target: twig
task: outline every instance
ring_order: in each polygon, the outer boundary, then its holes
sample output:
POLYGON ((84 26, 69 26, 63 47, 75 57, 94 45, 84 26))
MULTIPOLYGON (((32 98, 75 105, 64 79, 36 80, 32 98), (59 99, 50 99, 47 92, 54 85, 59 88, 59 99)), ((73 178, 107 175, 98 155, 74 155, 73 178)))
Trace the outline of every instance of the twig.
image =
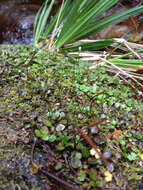
POLYGON ((36 55, 37 51, 34 51, 30 59, 26 65, 30 65, 35 55, 36 55))
POLYGON ((92 99, 90 103, 92 105, 93 102, 96 97, 97 96, 106 92, 106 90, 104 90, 100 92, 92 97, 92 99))
MULTIPOLYGON (((43 168, 42 170, 40 166, 38 169, 38 171, 42 171, 40 172, 47 176, 55 180, 61 184, 62 184, 68 187, 69 188, 73 189, 74 190, 84 190, 81 188, 79 188, 63 180, 51 173, 47 171, 44 171, 43 168)), ((34 150, 37 139, 38 138, 34 137, 34 142, 32 146, 31 155, 31 163, 34 163, 33 158, 34 150)))
POLYGON ((53 174, 49 172, 42 169, 40 169, 41 173, 42 173, 47 176, 55 180, 61 184, 63 184, 63 185, 68 187, 69 188, 73 189, 74 190, 84 190, 81 188, 79 188, 74 185, 71 184, 67 182, 62 179, 61 179, 53 174))
POLYGON ((100 124, 101 123, 104 121, 108 120, 112 120, 109 118, 103 118, 98 121, 98 122, 90 124, 87 126, 85 127, 88 129, 100 124))
POLYGON ((75 127, 82 136, 91 147, 94 148, 97 153, 98 154, 105 165, 107 168, 109 165, 109 163, 102 153, 98 150, 96 146, 90 138, 86 135, 84 133, 80 128, 75 125, 74 124, 75 127))

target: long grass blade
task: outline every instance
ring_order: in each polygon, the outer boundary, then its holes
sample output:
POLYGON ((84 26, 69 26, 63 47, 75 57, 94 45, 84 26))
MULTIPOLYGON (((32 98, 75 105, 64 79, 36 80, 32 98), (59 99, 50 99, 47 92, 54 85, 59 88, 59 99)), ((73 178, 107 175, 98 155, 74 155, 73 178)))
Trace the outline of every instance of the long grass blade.
POLYGON ((52 0, 48 8, 47 9, 48 1, 49 0, 46 0, 42 7, 42 9, 40 9, 38 15, 37 13, 37 17, 35 21, 35 22, 34 26, 35 24, 34 41, 35 45, 37 44, 42 36, 43 33, 46 27, 48 19, 49 16, 55 0, 52 0))
POLYGON ((113 15, 104 19, 103 19, 100 21, 94 24, 95 23, 88 25, 88 26, 86 30, 85 29, 80 31, 81 32, 76 33, 72 39, 72 41, 74 41, 78 40, 82 38, 86 38, 92 35, 97 33, 110 25, 116 22, 118 22, 131 16, 133 16, 142 12, 143 12, 143 6, 138 7, 128 10, 121 13, 119 13, 115 15, 113 15))
MULTIPOLYGON (((73 40, 73 37, 77 35, 76 34, 80 33, 81 30, 82 32, 82 27, 84 27, 89 25, 92 20, 93 22, 93 18, 101 16, 101 15, 118 1, 118 0, 100 0, 96 3, 95 3, 93 7, 83 15, 82 15, 81 19, 80 16, 75 22, 70 25, 71 19, 67 20, 68 21, 64 24, 63 29, 57 41, 56 46, 58 48, 59 48, 64 45, 62 44, 70 43, 75 41, 77 40, 73 40)), ((87 31, 89 29, 86 27, 87 31)))
MULTIPOLYGON (((52 18, 47 28, 46 28, 44 33, 43 36, 46 37, 51 33, 55 26, 57 21, 60 10, 59 10, 57 14, 52 18)), ((63 7, 59 21, 59 25, 58 26, 60 25, 68 14, 69 12, 71 1, 72 0, 66 0, 66 1, 63 6, 63 7)))
POLYGON ((99 50, 103 49, 109 46, 115 42, 111 39, 106 39, 108 40, 97 40, 93 42, 86 42, 82 43, 82 42, 78 44, 74 44, 70 46, 70 45, 66 47, 61 48, 62 50, 67 51, 78 51, 80 48, 80 51, 86 51, 99 50))

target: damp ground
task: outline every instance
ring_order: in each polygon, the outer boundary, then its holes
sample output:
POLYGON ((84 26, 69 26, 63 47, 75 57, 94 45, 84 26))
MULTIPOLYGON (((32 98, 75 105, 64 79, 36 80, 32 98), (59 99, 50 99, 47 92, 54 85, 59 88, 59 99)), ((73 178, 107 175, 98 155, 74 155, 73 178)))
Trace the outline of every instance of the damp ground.
MULTIPOLYGON (((79 61, 75 58, 59 54, 50 54, 44 50, 38 50, 36 54, 32 57, 35 50, 32 46, 15 45, 17 46, 1 46, 0 53, 0 190, 39 190, 70 189, 68 185, 70 184, 71 189, 79 189, 92 190, 99 189, 126 190, 143 189, 143 181, 142 183, 143 170, 143 99, 135 99, 135 94, 129 86, 125 85, 121 79, 117 77, 108 75, 105 68, 99 67, 93 69, 91 63, 87 63, 79 61), (77 127, 81 129, 85 136, 92 141, 101 153, 104 158, 110 165, 109 169, 99 155, 93 155, 92 148, 77 129, 77 127), (55 175, 58 179, 54 178, 55 175)), ((136 91, 141 98, 141 92, 136 91)))

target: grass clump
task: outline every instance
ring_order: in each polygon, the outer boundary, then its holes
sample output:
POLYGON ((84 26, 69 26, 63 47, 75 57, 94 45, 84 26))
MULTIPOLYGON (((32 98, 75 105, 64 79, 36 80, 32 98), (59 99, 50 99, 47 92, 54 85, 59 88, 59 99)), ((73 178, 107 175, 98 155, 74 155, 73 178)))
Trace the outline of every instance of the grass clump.
POLYGON ((63 1, 60 9, 56 15, 51 19, 49 17, 54 1, 52 0, 48 7, 48 0, 46 0, 43 4, 36 17, 35 22, 34 34, 34 38, 35 46, 42 38, 44 39, 51 35, 51 36, 47 42, 47 46, 49 47, 49 50, 53 51, 53 49, 57 50, 60 48, 64 50, 71 51, 78 51, 79 47, 80 47, 82 51, 89 50, 87 51, 101 49, 112 44, 114 40, 105 40, 97 42, 92 41, 83 43, 79 42, 80 43, 72 44, 78 41, 89 37, 92 35, 97 33, 112 24, 121 20, 142 12, 143 12, 143 6, 137 7, 102 19, 97 21, 105 12, 118 2, 118 0, 101 0, 97 1, 87 0, 79 0, 73 1, 69 0, 63 1), (50 22, 47 27, 48 18, 50 22))
MULTIPOLYGON (((108 26, 127 18, 143 12, 143 6, 136 7, 126 11, 113 15, 109 16, 105 18, 101 18, 101 16, 118 2, 118 0, 101 0, 97 1, 87 0, 67 0, 63 1, 61 7, 57 13, 53 18, 50 17, 50 13, 53 7, 54 0, 52 0, 48 7, 48 0, 45 0, 42 7, 37 14, 35 21, 34 28, 34 43, 38 48, 44 47, 51 52, 56 51, 62 53, 74 54, 80 59, 92 62, 99 61, 98 63, 105 66, 111 71, 115 73, 117 72, 121 75, 125 75, 129 77, 137 83, 139 78, 139 80, 143 80, 142 76, 132 72, 143 68, 142 59, 139 53, 143 51, 143 46, 133 43, 126 42, 129 40, 121 39, 92 40, 87 39, 91 36, 96 34, 108 26), (103 50, 111 45, 113 49, 112 54, 106 52, 106 56, 103 55, 103 50), (125 54, 119 55, 118 49, 120 51, 125 50, 125 54), (130 55, 135 55, 135 58, 130 57, 130 55), (101 50, 102 51, 96 53, 97 50, 101 50), (125 46, 125 48, 121 47, 125 46)), ((141 83, 139 85, 143 87, 141 83)))

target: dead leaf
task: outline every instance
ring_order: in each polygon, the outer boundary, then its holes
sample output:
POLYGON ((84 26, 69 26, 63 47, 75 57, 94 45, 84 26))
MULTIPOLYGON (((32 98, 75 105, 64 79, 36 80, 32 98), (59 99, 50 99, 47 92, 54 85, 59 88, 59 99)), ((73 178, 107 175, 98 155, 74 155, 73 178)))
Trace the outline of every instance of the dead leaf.
POLYGON ((121 130, 117 130, 113 132, 112 135, 116 136, 120 135, 122 131, 121 130))
POLYGON ((30 166, 29 164, 29 168, 32 174, 37 174, 39 169, 39 166, 34 163, 33 162, 30 166))

